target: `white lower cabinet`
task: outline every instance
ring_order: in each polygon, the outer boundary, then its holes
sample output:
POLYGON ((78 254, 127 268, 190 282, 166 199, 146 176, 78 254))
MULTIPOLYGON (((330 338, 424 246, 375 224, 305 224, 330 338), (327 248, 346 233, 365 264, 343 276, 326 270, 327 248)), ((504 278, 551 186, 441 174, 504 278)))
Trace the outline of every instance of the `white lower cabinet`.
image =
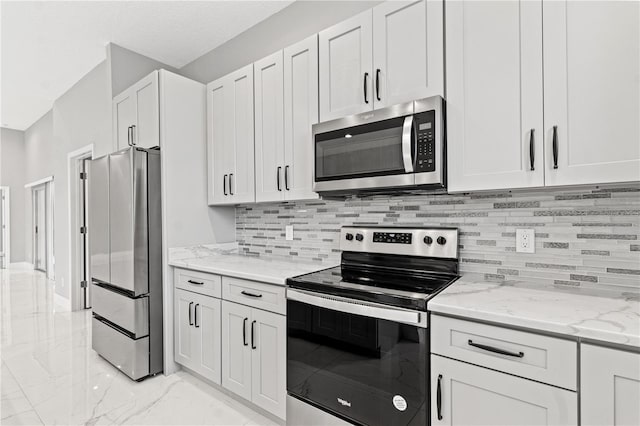
POLYGON ((640 425, 640 353, 635 353, 587 344, 581 344, 581 424, 586 425, 640 425))
POLYGON ((215 383, 220 385, 221 377, 220 363, 221 346, 221 303, 219 299, 183 290, 175 289, 175 361, 192 370, 215 383))
POLYGON ((510 425, 577 425, 577 393, 447 358, 436 355, 431 355, 431 424, 436 425, 510 425))
POLYGON ((229 390, 283 419, 286 415, 286 353, 286 318, 281 315, 227 301, 222 301, 222 385, 229 390))

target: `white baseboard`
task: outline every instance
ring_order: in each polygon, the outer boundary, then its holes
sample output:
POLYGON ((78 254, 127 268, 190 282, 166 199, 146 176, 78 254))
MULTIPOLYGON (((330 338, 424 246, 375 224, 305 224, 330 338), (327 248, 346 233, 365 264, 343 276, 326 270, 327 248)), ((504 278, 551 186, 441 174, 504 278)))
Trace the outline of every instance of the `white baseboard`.
POLYGON ((56 293, 54 293, 54 304, 59 306, 63 308, 68 311, 71 311, 71 303, 70 299, 67 298, 56 293))
POLYGON ((25 262, 13 262, 8 265, 10 269, 23 269, 32 270, 34 269, 34 265, 32 263, 24 261, 25 262))

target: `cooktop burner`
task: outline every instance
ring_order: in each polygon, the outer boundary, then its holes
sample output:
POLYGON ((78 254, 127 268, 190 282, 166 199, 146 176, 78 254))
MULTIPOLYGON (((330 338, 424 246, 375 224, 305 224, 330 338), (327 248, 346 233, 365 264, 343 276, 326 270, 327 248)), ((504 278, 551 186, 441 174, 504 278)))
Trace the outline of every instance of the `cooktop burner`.
POLYGON ((457 246, 458 234, 457 229, 449 228, 365 228, 343 227, 341 233, 341 243, 342 253, 340 266, 311 273, 288 279, 286 283, 289 287, 307 291, 390 305, 415 310, 426 311, 428 300, 458 278, 458 269, 457 246))

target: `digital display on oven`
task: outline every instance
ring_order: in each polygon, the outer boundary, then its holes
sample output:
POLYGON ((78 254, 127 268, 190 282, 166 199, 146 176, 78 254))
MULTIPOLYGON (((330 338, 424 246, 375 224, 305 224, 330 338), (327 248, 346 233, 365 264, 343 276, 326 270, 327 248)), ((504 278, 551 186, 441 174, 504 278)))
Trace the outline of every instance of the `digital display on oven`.
POLYGON ((385 243, 402 244, 412 244, 412 233, 398 233, 378 232, 374 232, 373 238, 373 242, 385 243))

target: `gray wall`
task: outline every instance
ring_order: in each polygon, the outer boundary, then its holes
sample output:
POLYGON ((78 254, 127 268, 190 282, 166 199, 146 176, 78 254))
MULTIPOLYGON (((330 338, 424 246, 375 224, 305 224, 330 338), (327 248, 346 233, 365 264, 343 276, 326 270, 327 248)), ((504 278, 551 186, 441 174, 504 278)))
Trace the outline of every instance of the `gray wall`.
POLYGON ((0 186, 9 186, 10 195, 10 262, 20 262, 25 261, 26 248, 25 243, 25 155, 24 132, 11 129, 1 128, 0 139, 0 186))
POLYGON ((180 69, 180 74, 204 83, 210 82, 235 70, 297 42, 330 26, 372 7, 381 2, 375 1, 297 1, 222 45, 191 62, 180 69))

